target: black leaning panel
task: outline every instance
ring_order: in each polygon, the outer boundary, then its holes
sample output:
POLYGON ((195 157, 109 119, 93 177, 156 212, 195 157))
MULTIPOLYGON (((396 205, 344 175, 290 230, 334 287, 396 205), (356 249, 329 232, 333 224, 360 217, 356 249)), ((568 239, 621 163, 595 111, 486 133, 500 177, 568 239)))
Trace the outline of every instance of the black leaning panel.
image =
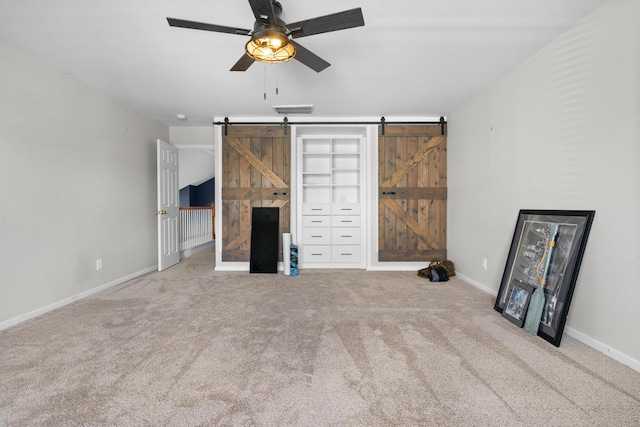
POLYGON ((250 250, 250 273, 277 273, 279 234, 279 208, 275 207, 253 207, 252 212, 251 247, 250 250))

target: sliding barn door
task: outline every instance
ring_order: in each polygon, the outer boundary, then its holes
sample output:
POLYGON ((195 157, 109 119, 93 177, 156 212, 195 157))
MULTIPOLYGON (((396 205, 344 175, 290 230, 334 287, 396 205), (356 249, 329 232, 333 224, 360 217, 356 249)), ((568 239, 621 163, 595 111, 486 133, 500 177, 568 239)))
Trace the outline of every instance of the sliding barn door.
POLYGON ((278 259, 282 261, 282 233, 290 232, 290 136, 284 134, 284 129, 280 126, 229 126, 227 135, 223 135, 222 152, 222 175, 216 178, 222 180, 222 261, 250 261, 251 212, 253 207, 276 207, 280 209, 279 240, 279 252, 278 259))
POLYGON ((437 125, 412 125, 408 126, 386 126, 385 135, 379 134, 378 212, 379 216, 379 261, 426 261, 446 258, 446 219, 447 215, 446 148, 446 136, 441 134, 441 127, 437 125))

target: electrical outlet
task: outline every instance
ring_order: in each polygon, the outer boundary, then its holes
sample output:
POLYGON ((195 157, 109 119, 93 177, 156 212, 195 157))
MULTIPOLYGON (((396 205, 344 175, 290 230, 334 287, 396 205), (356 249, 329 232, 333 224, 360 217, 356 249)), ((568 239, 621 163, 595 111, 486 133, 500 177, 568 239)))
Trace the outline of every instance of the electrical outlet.
POLYGON ((96 262, 96 270, 98 271, 102 269, 102 259, 97 259, 96 262))
POLYGON ((485 270, 487 269, 487 258, 484 258, 483 256, 482 261, 482 265, 485 270))

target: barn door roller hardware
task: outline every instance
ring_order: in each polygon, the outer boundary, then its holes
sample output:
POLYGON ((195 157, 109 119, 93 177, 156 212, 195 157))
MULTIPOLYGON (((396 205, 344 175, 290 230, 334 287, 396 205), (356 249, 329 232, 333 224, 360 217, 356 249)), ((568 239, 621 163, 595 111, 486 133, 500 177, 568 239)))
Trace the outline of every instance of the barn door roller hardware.
POLYGON ((226 116, 223 122, 218 121, 213 123, 215 125, 219 125, 224 126, 224 136, 228 135, 228 128, 232 125, 282 125, 286 136, 288 131, 288 126, 293 125, 380 125, 382 135, 385 135, 385 126, 390 125, 431 125, 436 124, 441 126, 441 135, 445 135, 445 129, 447 122, 444 117, 440 117, 439 121, 386 121, 385 117, 381 117, 380 122, 353 121, 355 122, 290 122, 286 116, 281 123, 275 122, 230 122, 229 118, 226 116))

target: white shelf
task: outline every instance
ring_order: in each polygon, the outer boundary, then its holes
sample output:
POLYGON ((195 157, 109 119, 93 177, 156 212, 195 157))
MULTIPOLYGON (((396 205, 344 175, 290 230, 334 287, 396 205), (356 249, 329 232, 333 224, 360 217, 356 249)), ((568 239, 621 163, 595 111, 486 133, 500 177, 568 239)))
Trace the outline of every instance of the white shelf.
POLYGON ((302 142, 302 153, 304 154, 331 153, 331 140, 322 138, 304 139, 302 142))

